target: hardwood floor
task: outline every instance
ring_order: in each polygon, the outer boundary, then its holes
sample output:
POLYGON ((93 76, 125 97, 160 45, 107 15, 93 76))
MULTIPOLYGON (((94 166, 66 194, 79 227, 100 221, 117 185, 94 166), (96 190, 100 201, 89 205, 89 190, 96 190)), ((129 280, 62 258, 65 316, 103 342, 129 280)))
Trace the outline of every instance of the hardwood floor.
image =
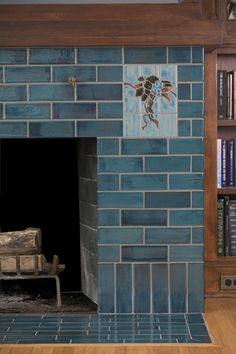
POLYGON ((185 345, 187 344, 179 345, 172 344, 168 345, 157 344, 157 345, 150 344, 150 345, 135 344, 125 345, 70 345, 0 345, 0 354, 236 354, 236 298, 226 298, 224 299, 207 299, 206 302, 205 318, 208 326, 209 331, 214 343, 210 345, 185 345))

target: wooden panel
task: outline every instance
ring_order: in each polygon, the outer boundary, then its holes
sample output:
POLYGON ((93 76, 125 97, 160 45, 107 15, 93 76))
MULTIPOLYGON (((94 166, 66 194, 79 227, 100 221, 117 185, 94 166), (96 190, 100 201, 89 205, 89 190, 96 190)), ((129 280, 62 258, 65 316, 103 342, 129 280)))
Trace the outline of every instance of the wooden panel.
POLYGON ((196 44, 217 45, 221 42, 221 27, 217 21, 211 20, 202 20, 202 5, 198 2, 185 2, 180 4, 158 5, 149 4, 141 5, 132 4, 128 5, 117 4, 109 5, 2 5, 0 13, 0 46, 62 46, 95 45, 170 45, 174 44, 183 45, 192 45, 196 44))
POLYGON ((221 290, 220 287, 220 279, 221 275, 236 275, 236 268, 235 261, 231 260, 233 261, 228 261, 228 265, 226 261, 221 263, 220 261, 218 262, 212 262, 206 263, 205 268, 205 295, 208 296, 223 296, 236 297, 236 290, 221 290))

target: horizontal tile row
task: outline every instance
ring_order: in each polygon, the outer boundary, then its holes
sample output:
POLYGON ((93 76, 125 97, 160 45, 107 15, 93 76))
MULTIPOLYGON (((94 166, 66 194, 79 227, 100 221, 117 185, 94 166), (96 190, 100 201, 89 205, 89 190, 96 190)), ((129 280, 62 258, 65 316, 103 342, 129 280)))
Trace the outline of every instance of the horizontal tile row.
MULTIPOLYGON (((85 64, 122 64, 122 48, 115 48, 109 47, 101 48, 95 47, 93 48, 30 48, 28 53, 26 48, 4 48, 0 49, 0 64, 16 65, 23 64, 72 64, 76 63, 85 64)), ((186 46, 184 47, 145 47, 128 47, 124 48, 124 63, 130 64, 161 63, 203 63, 203 51, 202 47, 195 46, 195 47, 186 46)))
POLYGON ((173 263, 169 265, 165 264, 136 264, 132 265, 128 264, 100 264, 99 267, 100 294, 99 295, 100 311, 114 312, 121 313, 130 312, 147 313, 151 312, 166 313, 191 312, 193 308, 196 312, 202 308, 203 278, 203 264, 197 263, 182 264, 178 263, 173 263), (189 297, 185 297, 185 288, 189 297), (110 284, 110 287, 106 287, 105 284, 110 284))

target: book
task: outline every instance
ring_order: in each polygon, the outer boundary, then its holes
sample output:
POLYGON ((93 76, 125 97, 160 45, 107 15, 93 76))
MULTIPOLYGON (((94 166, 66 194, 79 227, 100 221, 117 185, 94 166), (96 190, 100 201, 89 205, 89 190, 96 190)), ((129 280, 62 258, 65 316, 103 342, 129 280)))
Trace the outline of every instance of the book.
POLYGON ((221 144, 222 143, 221 139, 217 139, 217 188, 221 188, 222 186, 222 158, 221 151, 222 153, 221 144))
POLYGON ((224 254, 225 256, 229 256, 229 200, 230 202, 229 196, 225 196, 224 199, 224 254))
POLYGON ((226 112, 226 118, 232 120, 234 116, 233 107, 233 72, 231 71, 232 72, 227 72, 227 90, 226 99, 227 103, 226 112))
POLYGON ((220 256, 224 256, 224 227, 225 229, 224 222, 224 198, 218 198, 217 203, 217 255, 220 256))
POLYGON ((229 256, 236 256, 236 200, 229 200, 228 211, 229 217, 228 215, 229 231, 229 256))
POLYGON ((217 73, 217 105, 218 115, 218 119, 226 119, 226 99, 227 85, 227 81, 226 76, 227 78, 227 74, 226 70, 218 70, 217 73))
POLYGON ((221 177, 222 187, 227 187, 227 164, 226 166, 227 160, 226 156, 227 152, 227 140, 223 139, 221 141, 221 177))
POLYGON ((232 187, 234 186, 235 178, 235 140, 232 139, 227 141, 226 161, 226 179, 227 179, 226 183, 227 187, 232 187))

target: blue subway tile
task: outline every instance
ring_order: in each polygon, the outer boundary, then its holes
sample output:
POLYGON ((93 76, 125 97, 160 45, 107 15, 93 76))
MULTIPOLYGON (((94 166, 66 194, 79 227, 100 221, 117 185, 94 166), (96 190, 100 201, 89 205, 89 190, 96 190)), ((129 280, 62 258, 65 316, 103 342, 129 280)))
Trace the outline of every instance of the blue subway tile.
POLYGON ((122 249, 122 261, 125 262, 166 262, 167 260, 167 247, 165 246, 123 246, 122 249))
POLYGON ((127 264, 117 264, 116 267, 116 312, 119 313, 132 313, 132 272, 131 265, 127 264))
POLYGON ((166 189, 167 185, 167 177, 166 175, 154 174, 143 174, 137 175, 138 174, 134 175, 122 175, 121 178, 121 189, 124 190, 150 190, 166 189))
POLYGON ((101 262, 119 262, 120 260, 120 247, 118 246, 99 246, 98 249, 98 261, 101 262))
POLYGON ((178 120, 178 136, 189 136, 191 135, 190 120, 178 120))
POLYGON ((27 97, 26 86, 21 85, 15 86, 9 86, 4 85, 0 86, 0 101, 26 101, 27 99, 27 97))
POLYGON ((138 265, 134 265, 134 312, 137 313, 149 313, 150 311, 150 267, 149 265, 141 264, 136 264, 138 265))
POLYGON ((120 84, 81 84, 83 85, 78 84, 77 87, 77 100, 91 101, 104 101, 109 100, 107 101, 116 100, 122 100, 122 85, 120 84))
POLYGON ((186 319, 188 324, 202 324, 200 325, 204 324, 204 320, 202 314, 200 313, 188 313, 190 314, 185 314, 186 319))
POLYGON ((149 172, 185 172, 190 171, 190 157, 184 156, 167 156, 163 157, 146 157, 145 159, 145 163, 146 171, 149 172))
POLYGON ((105 191, 114 190, 119 190, 119 175, 112 175, 108 174, 110 175, 98 175, 98 182, 97 187, 98 185, 98 191, 102 191, 107 190, 105 191))
POLYGON ((96 80, 96 68, 93 66, 87 66, 83 67, 77 66, 55 66, 57 67, 53 67, 53 81, 56 82, 68 82, 69 77, 74 77, 76 80, 76 82, 95 82, 96 80))
POLYGON ((203 189, 203 176, 200 174, 173 174, 171 175, 170 176, 170 181, 169 179, 170 185, 170 189, 174 189, 189 190, 189 189, 196 190, 203 189))
POLYGON ((5 68, 5 78, 6 82, 11 83, 25 82, 29 83, 34 82, 49 82, 50 80, 50 67, 13 67, 9 68, 5 68))
POLYGON ((199 137, 203 136, 203 120, 192 120, 192 136, 195 137, 199 137))
POLYGON ((203 106, 202 102, 198 102, 193 101, 189 102, 179 102, 178 105, 178 117, 181 118, 199 118, 203 117, 203 106))
POLYGON ((123 116, 123 103, 112 102, 108 102, 104 103, 100 102, 98 104, 98 118, 122 118, 123 116))
POLYGON ((204 295, 203 290, 204 268, 203 264, 198 264, 190 263, 188 266, 188 312, 203 312, 204 308, 204 302, 203 304, 204 295))
POLYGON ((122 66, 102 66, 98 67, 98 81, 103 82, 121 82, 123 79, 123 70, 122 66))
POLYGON ((192 63, 203 63, 203 59, 204 51, 203 47, 199 46, 193 46, 192 49, 192 63))
POLYGON ((155 264, 153 265, 152 266, 152 291, 153 307, 152 311, 155 313, 168 313, 169 308, 168 301, 169 292, 168 279, 168 266, 165 264, 155 264))
POLYGON ((172 246, 171 244, 169 251, 170 262, 199 262, 203 261, 203 248, 204 247, 195 245, 193 246, 182 246, 176 245, 178 246, 172 246))
POLYGON ((167 154, 167 140, 165 139, 123 139, 122 142, 122 154, 129 154, 133 155, 146 154, 159 154, 164 155, 162 154, 167 154))
POLYGON ((204 231, 203 227, 193 227, 192 230, 192 242, 193 244, 202 243, 204 242, 204 231))
POLYGON ((167 212, 163 210, 122 210, 121 215, 122 220, 121 218, 122 225, 126 225, 135 226, 135 225, 146 226, 150 225, 151 226, 163 226, 167 225, 167 212))
POLYGON ((192 100, 202 100, 203 98, 203 84, 201 83, 193 83, 192 86, 192 100))
POLYGON ((0 68, 0 83, 4 82, 3 81, 3 70, 4 69, 0 68))
POLYGON ((114 311, 114 266, 109 264, 102 264, 98 265, 98 307, 99 305, 98 311, 102 313, 113 313, 114 311), (109 286, 106 285, 109 284, 109 286))
POLYGON ((0 64, 8 64, 6 65, 15 64, 26 64, 27 62, 27 51, 26 49, 14 48, 15 49, 7 48, 1 48, 0 51, 0 64))
POLYGON ((113 121, 103 120, 105 121, 99 120, 95 120, 97 121, 85 122, 78 122, 77 127, 77 136, 82 137, 97 137, 95 136, 106 137, 113 136, 113 137, 122 135, 122 122, 120 121, 113 121))
POLYGON ((98 226, 115 226, 119 225, 119 210, 98 210, 97 213, 97 218, 98 226))
POLYGON ((204 204, 204 193, 202 192, 192 192, 192 207, 195 208, 203 208, 204 204))
POLYGON ((96 119, 96 104, 94 103, 53 103, 53 118, 56 119, 96 119))
POLYGON ((141 47, 143 48, 137 47, 126 47, 128 48, 124 48, 124 63, 127 64, 152 64, 167 63, 167 48, 165 47, 147 48, 141 47))
POLYGON ((187 312, 186 309, 186 268, 185 264, 170 264, 170 312, 173 313, 183 313, 187 312))
POLYGON ((146 229, 145 239, 145 243, 150 244, 182 244, 189 243, 190 241, 190 228, 149 228, 151 229, 146 229))
POLYGON ((119 140, 117 139, 98 139, 97 144, 97 151, 98 155, 118 155, 119 153, 119 140))
POLYGON ((188 192, 168 192, 164 191, 166 192, 146 192, 145 195, 145 207, 148 208, 182 208, 189 207, 190 205, 190 193, 188 192))
POLYGON ((55 137, 59 138, 62 137, 74 137, 74 123, 72 122, 30 122, 29 125, 29 136, 32 137, 38 138, 55 137))
POLYGON ((99 243, 102 244, 137 244, 142 243, 143 239, 143 232, 142 228, 105 228, 103 229, 99 229, 99 243))
POLYGON ((0 119, 3 118, 3 104, 0 104, 0 119))
POLYGON ((20 104, 6 104, 5 111, 6 120, 7 119, 50 119, 50 104, 37 104, 24 103, 20 104))
POLYGON ((192 172, 203 172, 203 156, 192 156, 192 172))
POLYGON ((113 172, 117 173, 128 172, 142 172, 143 170, 143 161, 142 157, 100 157, 98 161, 98 172, 104 172, 102 173, 113 172))
POLYGON ((170 150, 170 154, 202 154, 203 152, 203 143, 202 139, 198 138, 185 138, 187 139, 182 138, 178 138, 176 139, 170 139, 169 146, 170 150))
POLYGON ((74 90, 71 86, 64 84, 46 84, 44 85, 30 85, 29 90, 29 96, 30 100, 39 101, 59 101, 63 100, 72 101, 74 100, 74 90))
POLYGON ((98 195, 98 207, 103 208, 142 208, 143 204, 143 193, 133 192, 99 192, 98 195))
POLYGON ((27 123, 19 122, 15 123, 9 122, 0 122, 0 138, 26 138, 27 136, 27 123))
POLYGON ((184 47, 178 46, 180 47, 169 47, 168 50, 168 62, 171 63, 191 63, 191 47, 184 47))
POLYGON ((77 62, 81 64, 121 64, 122 62, 122 49, 120 48, 105 47, 105 48, 100 47, 98 48, 78 48, 77 51, 77 62))
POLYGON ((202 81, 203 79, 203 66, 201 65, 179 65, 178 68, 178 81, 192 82, 198 81, 202 81))
POLYGON ((181 100, 187 100, 191 99, 191 95, 190 84, 178 84, 178 99, 181 100))
POLYGON ((29 52, 29 63, 32 64, 71 64, 75 63, 75 56, 74 49, 72 48, 31 48, 29 52))
POLYGON ((188 226, 193 225, 191 226, 197 225, 199 226, 203 224, 203 214, 202 210, 171 210, 170 213, 170 225, 172 226, 176 225, 177 226, 183 226, 187 225, 188 226))

